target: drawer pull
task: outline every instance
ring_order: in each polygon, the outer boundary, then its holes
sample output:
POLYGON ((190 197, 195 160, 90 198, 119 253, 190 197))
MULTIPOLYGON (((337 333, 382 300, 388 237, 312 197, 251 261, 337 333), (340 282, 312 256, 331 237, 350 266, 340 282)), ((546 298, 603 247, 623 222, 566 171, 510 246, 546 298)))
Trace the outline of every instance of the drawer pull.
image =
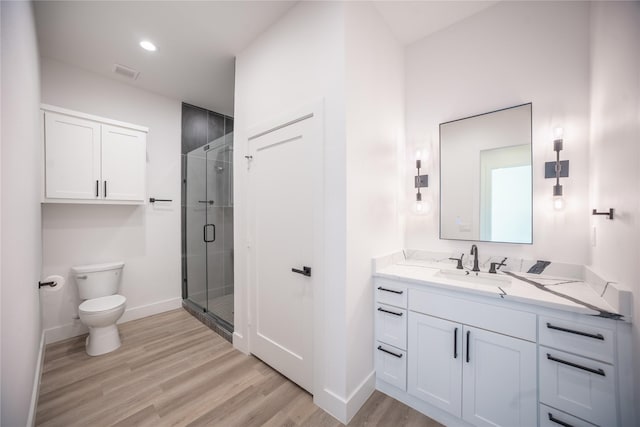
POLYGON ((574 426, 565 422, 555 418, 551 413, 548 413, 548 418, 551 422, 555 423, 564 427, 574 427, 574 426))
POLYGON ((605 376, 605 372, 601 369, 595 369, 576 364, 575 363, 556 358, 547 353, 547 359, 555 362, 563 364, 592 373, 603 376, 605 376))
POLYGON ((470 354, 469 356, 470 350, 469 351, 470 344, 470 331, 467 331, 466 336, 466 362, 469 363, 470 361, 470 354))
POLYGON ((389 292, 397 294, 403 294, 403 291, 400 291, 386 288, 380 287, 377 288, 377 289, 382 291, 389 292))
POLYGON ((378 346, 377 349, 381 351, 394 356, 398 358, 402 358, 402 354, 399 354, 385 349, 381 346, 378 346))
POLYGON ((400 313, 395 312, 378 307, 378 311, 390 314, 397 316, 402 316, 403 314, 402 312, 400 313))
POLYGON ((457 351, 457 336, 458 330, 457 326, 454 330, 454 359, 456 359, 458 354, 457 351))
POLYGON ((569 333, 583 336, 599 340, 603 340, 604 342, 604 336, 600 334, 593 334, 580 331, 578 331, 557 326, 553 325, 548 322, 547 323, 547 328, 560 331, 569 333))

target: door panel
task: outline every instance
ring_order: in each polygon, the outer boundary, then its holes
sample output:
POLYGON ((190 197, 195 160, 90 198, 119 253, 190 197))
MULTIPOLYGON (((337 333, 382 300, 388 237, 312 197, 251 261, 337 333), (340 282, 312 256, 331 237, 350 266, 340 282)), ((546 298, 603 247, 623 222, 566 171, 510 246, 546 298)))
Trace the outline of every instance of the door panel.
POLYGON ((462 325, 449 321, 409 311, 408 340, 408 392, 414 396, 432 404, 456 416, 461 416, 462 399, 460 386, 462 381, 462 325))
POLYGON ((312 392, 313 376, 312 354, 313 290, 318 281, 314 270, 314 262, 320 254, 314 253, 315 224, 321 212, 314 212, 314 204, 317 197, 316 184, 321 177, 313 176, 319 172, 313 162, 322 162, 317 157, 317 145, 321 142, 314 125, 314 116, 250 140, 251 158, 249 174, 252 206, 251 222, 253 243, 251 282, 251 352, 278 370, 305 389, 312 392), (304 265, 312 268, 310 277, 292 272, 292 268, 302 269, 304 265))
POLYGON ((108 200, 134 200, 143 201, 145 196, 146 167, 140 167, 146 165, 146 133, 108 125, 102 125, 102 161, 103 197, 108 200))
POLYGON ((477 426, 500 426, 509 427, 537 425, 537 401, 536 344, 526 341, 472 327, 464 326, 463 399, 463 419, 477 426))
POLYGON ((45 125, 46 129, 45 152, 46 171, 45 186, 47 198, 94 199, 101 197, 102 191, 99 184, 100 180, 100 123, 49 112, 45 112, 45 125))

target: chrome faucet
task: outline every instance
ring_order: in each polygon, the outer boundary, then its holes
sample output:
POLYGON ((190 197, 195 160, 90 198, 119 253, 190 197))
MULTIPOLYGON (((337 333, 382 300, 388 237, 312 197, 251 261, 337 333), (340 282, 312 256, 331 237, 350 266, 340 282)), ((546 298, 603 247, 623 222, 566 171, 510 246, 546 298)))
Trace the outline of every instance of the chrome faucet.
POLYGON ((480 270, 478 264, 478 249, 476 245, 474 243, 471 248, 470 254, 474 256, 472 272, 479 272, 480 270))

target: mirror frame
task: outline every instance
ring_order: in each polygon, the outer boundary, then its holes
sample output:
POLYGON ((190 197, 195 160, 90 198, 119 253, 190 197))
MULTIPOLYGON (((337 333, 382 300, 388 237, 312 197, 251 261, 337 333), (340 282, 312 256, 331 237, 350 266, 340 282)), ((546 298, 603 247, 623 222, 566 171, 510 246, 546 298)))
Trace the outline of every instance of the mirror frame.
MULTIPOLYGON (((439 240, 462 241, 478 242, 487 243, 512 244, 525 245, 533 245, 534 241, 534 189, 533 132, 533 106, 531 101, 524 103, 487 112, 447 121, 439 124, 439 225, 439 240), (525 106, 530 105, 529 133, 530 137, 531 175, 531 237, 530 242, 515 242, 503 241, 461 239, 442 237, 442 201, 443 197, 442 184, 442 126, 456 122, 479 117, 495 113, 525 106)), ((480 239, 480 232, 478 236, 480 239)))

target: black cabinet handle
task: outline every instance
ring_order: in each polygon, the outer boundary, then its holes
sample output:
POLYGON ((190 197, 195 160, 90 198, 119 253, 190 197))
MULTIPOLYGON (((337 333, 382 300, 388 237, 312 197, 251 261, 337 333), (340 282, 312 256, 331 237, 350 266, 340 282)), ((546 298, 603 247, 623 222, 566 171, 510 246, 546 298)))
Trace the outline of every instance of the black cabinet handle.
POLYGON ((291 271, 308 277, 311 277, 311 267, 305 266, 304 265, 302 270, 294 268, 291 269, 291 271))
POLYGON ((95 196, 96 198, 99 197, 99 180, 96 180, 96 192, 95 196))
POLYGON ((595 369, 587 367, 554 357, 547 353, 547 359, 555 362, 559 363, 579 369, 592 373, 603 376, 605 376, 605 372, 601 369, 595 369))
POLYGON ((107 198, 107 182, 105 179, 104 184, 104 198, 107 198))
POLYGON ((386 288, 380 287, 377 288, 377 289, 382 291, 389 292, 397 294, 403 294, 403 291, 400 291, 386 288))
POLYGON ((401 312, 399 313, 391 311, 378 307, 377 310, 383 312, 397 316, 401 316, 404 314, 401 312))
POLYGON ((548 413, 548 418, 551 422, 555 423, 564 427, 575 427, 572 425, 557 419, 550 413, 548 413))
POLYGON ((398 358, 402 358, 403 355, 401 354, 396 353, 385 349, 381 346, 378 346, 377 349, 381 351, 394 356, 398 358))
POLYGON ((457 336, 458 330, 457 326, 454 330, 454 359, 456 359, 458 354, 457 353, 457 336))
POLYGON ((467 331, 466 336, 466 362, 469 363, 470 361, 470 348, 469 350, 470 344, 470 331, 467 331))
POLYGON ((205 243, 210 243, 215 241, 216 237, 216 231, 215 224, 205 224, 203 228, 203 239, 205 243), (209 227, 209 226, 213 228, 213 238, 212 240, 208 240, 207 237, 207 227, 209 227))
POLYGON ((578 331, 557 326, 553 325, 548 322, 547 321, 546 325, 548 329, 551 329, 569 333, 587 337, 599 340, 603 340, 604 342, 604 336, 600 334, 593 334, 580 331, 578 331))

